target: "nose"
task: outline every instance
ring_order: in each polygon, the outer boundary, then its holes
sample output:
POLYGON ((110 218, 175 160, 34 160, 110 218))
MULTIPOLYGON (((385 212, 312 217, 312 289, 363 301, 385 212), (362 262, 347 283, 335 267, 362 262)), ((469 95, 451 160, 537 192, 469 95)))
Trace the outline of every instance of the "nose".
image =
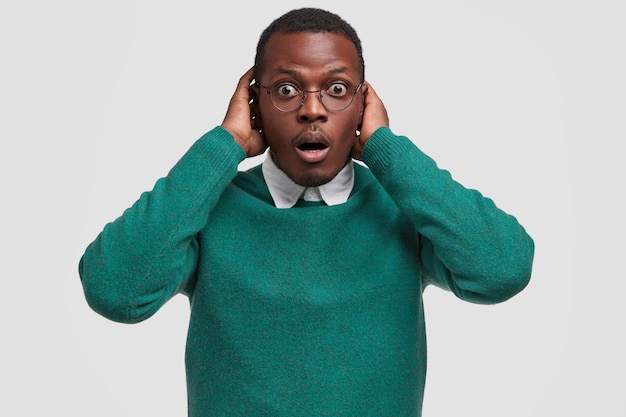
POLYGON ((302 121, 313 121, 326 120, 328 113, 321 100, 320 90, 315 90, 313 91, 304 91, 303 102, 298 111, 298 118, 302 121))

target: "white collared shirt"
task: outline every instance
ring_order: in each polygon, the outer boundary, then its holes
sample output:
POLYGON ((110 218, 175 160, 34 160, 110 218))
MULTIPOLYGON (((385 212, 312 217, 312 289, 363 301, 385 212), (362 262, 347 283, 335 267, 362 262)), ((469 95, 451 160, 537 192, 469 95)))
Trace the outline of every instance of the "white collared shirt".
POLYGON ((323 201, 328 205, 336 205, 346 202, 352 190, 354 183, 354 166, 352 160, 328 183, 315 187, 306 187, 295 183, 277 166, 269 154, 265 159, 262 165, 262 171, 270 193, 277 208, 292 208, 301 197, 307 201, 323 201))

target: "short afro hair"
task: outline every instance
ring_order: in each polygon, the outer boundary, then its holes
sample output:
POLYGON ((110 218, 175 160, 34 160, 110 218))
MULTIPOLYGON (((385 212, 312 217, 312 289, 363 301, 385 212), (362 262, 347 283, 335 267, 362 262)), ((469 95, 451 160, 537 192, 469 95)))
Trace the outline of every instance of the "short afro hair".
POLYGON ((322 9, 316 8, 302 8, 289 11, 275 20, 262 32, 257 46, 254 67, 254 76, 257 81, 263 69, 263 61, 266 45, 270 37, 276 33, 289 34, 307 32, 313 33, 330 32, 344 36, 352 42, 355 46, 359 62, 361 81, 364 81, 364 71, 365 67, 362 50, 361 42, 354 28, 338 15, 322 9))

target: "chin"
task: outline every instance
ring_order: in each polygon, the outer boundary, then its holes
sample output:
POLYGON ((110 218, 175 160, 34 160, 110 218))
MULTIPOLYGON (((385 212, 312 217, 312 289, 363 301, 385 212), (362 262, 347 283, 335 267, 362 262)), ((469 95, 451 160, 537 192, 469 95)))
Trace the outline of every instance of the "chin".
POLYGON ((322 185, 327 183, 331 181, 338 173, 331 175, 320 173, 312 173, 305 173, 291 178, 295 183, 307 187, 314 187, 322 185))
POLYGON ((349 158, 345 163, 337 165, 332 163, 332 166, 321 167, 321 166, 295 171, 295 175, 287 174, 295 183, 307 187, 315 187, 326 184, 334 179, 350 160, 349 158))

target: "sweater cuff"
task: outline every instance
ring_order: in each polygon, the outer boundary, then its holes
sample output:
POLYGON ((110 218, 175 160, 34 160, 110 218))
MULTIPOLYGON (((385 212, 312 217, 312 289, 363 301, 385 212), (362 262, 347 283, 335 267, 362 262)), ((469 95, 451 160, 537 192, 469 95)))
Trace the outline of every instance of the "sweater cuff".
POLYGON ((377 129, 374 133, 368 140, 365 145, 362 152, 362 159, 372 170, 384 170, 392 166, 397 161, 401 159, 407 155, 416 151, 421 152, 412 141, 403 136, 396 136, 389 127, 384 126, 377 129))
POLYGON ((215 181, 219 176, 225 181, 230 181, 236 174, 239 163, 244 160, 246 156, 244 151, 234 140, 231 134, 223 128, 218 126, 206 133, 193 143, 193 144, 172 169, 168 175, 182 175, 188 188, 192 184, 204 184, 207 180, 207 172, 214 178, 210 181, 215 181))
POLYGON ((234 160, 238 163, 246 159, 245 151, 234 141, 234 137, 225 129, 221 126, 217 126, 203 135, 193 146, 197 152, 204 154, 225 156, 223 157, 229 161, 234 160))

